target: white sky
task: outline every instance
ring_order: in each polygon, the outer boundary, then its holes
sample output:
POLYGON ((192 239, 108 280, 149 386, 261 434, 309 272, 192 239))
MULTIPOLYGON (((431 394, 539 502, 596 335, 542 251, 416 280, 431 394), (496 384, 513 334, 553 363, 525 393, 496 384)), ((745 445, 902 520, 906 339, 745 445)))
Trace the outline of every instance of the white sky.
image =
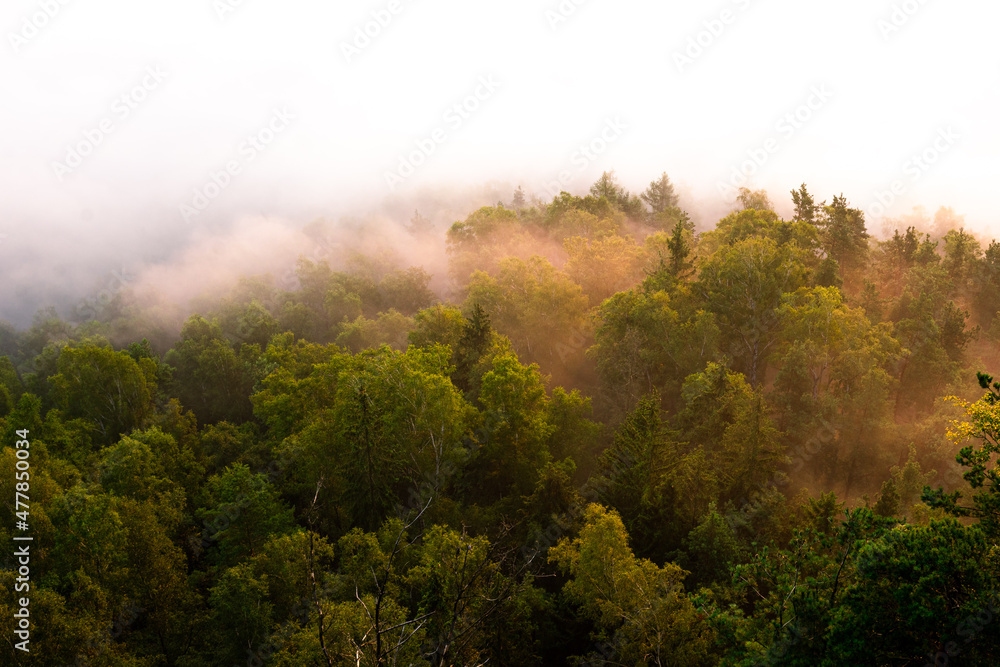
POLYGON ((7 0, 0 9, 0 123, 0 263, 30 256, 43 264, 61 238, 77 256, 100 255, 109 248, 185 237, 192 232, 179 211, 230 160, 240 161, 241 171, 194 222, 206 226, 243 214, 262 213, 303 221, 381 202, 390 192, 384 175, 440 127, 446 139, 395 192, 404 196, 424 186, 503 180, 539 194, 565 170, 572 173, 564 188, 580 193, 605 169, 615 169, 624 185, 638 192, 663 170, 687 193, 690 207, 725 209, 716 185, 771 138, 775 149, 752 178, 789 214, 788 191, 804 181, 820 200, 842 191, 853 204, 871 212, 877 192, 900 180, 900 194, 886 213, 899 216, 915 205, 952 205, 974 228, 987 229, 995 220, 992 197, 1000 172, 1000 133, 996 131, 1000 54, 996 32, 1000 6, 985 0, 849 0, 823 3, 783 0, 654 3, 629 0, 462 2, 455 0, 398 0, 398 13, 349 63, 341 46, 390 2, 321 2, 317 0, 228 0, 237 7, 220 19, 219 9, 227 0, 7 0), (106 118, 115 128, 61 183, 53 166, 106 118), (247 136, 266 127, 275 109, 287 109, 296 119, 250 162, 240 148, 247 136), (573 155, 616 117, 628 127, 581 171, 573 155), (679 70, 674 56, 725 10, 728 22, 696 59, 679 70), (481 77, 492 77, 500 86, 457 126, 444 116, 455 103, 474 93, 481 77), (834 93, 793 134, 778 128, 781 118, 807 101, 816 86, 834 93), (115 100, 139 84, 150 66, 168 74, 124 119, 115 100), (932 146, 940 129, 959 136, 927 171, 907 169, 906 160, 932 146), (58 12, 15 50, 11 38, 49 4, 58 12), (897 30, 883 35, 895 7, 913 12, 897 30), (553 28, 551 13, 572 6, 573 14, 553 28))

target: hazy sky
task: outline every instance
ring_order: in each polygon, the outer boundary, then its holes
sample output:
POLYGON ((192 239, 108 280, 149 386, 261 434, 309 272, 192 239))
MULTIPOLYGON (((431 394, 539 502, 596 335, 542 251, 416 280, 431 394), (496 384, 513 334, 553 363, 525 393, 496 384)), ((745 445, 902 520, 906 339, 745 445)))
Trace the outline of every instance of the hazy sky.
POLYGON ((1000 83, 997 3, 966 0, 804 2, 787 0, 652 3, 629 0, 465 2, 442 0, 323 2, 316 0, 7 0, 0 11, 0 88, 3 92, 0 207, 1 317, 18 319, 26 298, 43 298, 61 284, 80 283, 89 265, 151 257, 165 248, 183 248, 201 234, 249 215, 275 216, 295 224, 377 208, 388 198, 407 198, 425 187, 500 181, 545 197, 557 187, 580 193, 604 170, 614 169, 625 186, 638 191, 665 170, 699 211, 724 211, 732 198, 719 184, 742 182, 741 168, 789 214, 788 191, 804 181, 821 200, 841 192, 869 214, 869 227, 877 228, 879 214, 900 215, 916 204, 953 206, 977 230, 994 223, 993 191, 1000 171, 1000 133, 996 131, 1000 83))

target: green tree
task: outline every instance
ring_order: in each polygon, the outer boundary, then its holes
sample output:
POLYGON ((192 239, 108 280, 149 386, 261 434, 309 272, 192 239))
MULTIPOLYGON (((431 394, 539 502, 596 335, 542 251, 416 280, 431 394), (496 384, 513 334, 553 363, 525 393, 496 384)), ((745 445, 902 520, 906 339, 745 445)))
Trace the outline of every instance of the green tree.
POLYGON ((597 199, 605 199, 631 219, 644 220, 646 212, 641 198, 630 193, 618 183, 614 170, 602 172, 601 177, 590 187, 590 195, 597 199))
POLYGON ((440 526, 434 526, 423 536, 416 561, 406 574, 406 580, 419 598, 418 617, 427 616, 425 653, 433 666, 483 664, 490 660, 530 665, 534 662, 533 647, 524 640, 530 636, 531 596, 530 584, 517 579, 517 572, 509 573, 513 553, 493 544, 485 537, 474 537, 440 526))
POLYGON ((768 196, 766 190, 752 190, 746 187, 741 187, 738 192, 737 199, 741 210, 773 211, 773 205, 768 196))
MULTIPOLYGON (((707 458, 711 471, 705 473, 706 485, 710 479, 718 485, 719 499, 743 504, 756 492, 766 487, 775 479, 777 470, 785 461, 784 446, 772 421, 760 387, 752 387, 744 376, 715 363, 709 363, 705 371, 691 375, 686 379, 682 391, 684 406, 675 416, 674 422, 680 431, 678 438, 687 443, 687 455, 694 462, 701 454, 707 458)), ((700 520, 703 510, 688 519, 700 520)))
POLYGON ((784 293, 793 292, 805 283, 805 269, 788 248, 779 247, 770 239, 748 238, 731 246, 720 248, 702 267, 698 282, 698 289, 710 310, 716 314, 729 349, 751 383, 755 385, 762 380, 765 361, 779 338, 781 323, 778 310, 784 293))
POLYGON ((700 586, 716 583, 726 584, 731 578, 731 567, 739 560, 741 548, 732 528, 713 503, 701 523, 686 536, 684 546, 686 553, 685 564, 693 573, 687 586, 694 589, 700 586))
POLYGON ((678 451, 662 422, 658 397, 652 394, 641 399, 633 411, 628 414, 615 433, 611 446, 601 455, 596 472, 590 483, 602 504, 617 511, 629 534, 634 536, 635 549, 640 555, 657 559, 678 545, 679 528, 674 506, 676 501, 670 475, 678 451))
POLYGON ((267 640, 273 624, 273 607, 268 598, 268 580, 266 576, 256 577, 248 564, 240 563, 226 570, 210 592, 209 601, 213 611, 213 628, 217 636, 214 651, 218 663, 233 664, 242 664, 253 651, 267 640))
POLYGON ((1000 243, 992 241, 984 252, 974 277, 976 289, 973 299, 974 311, 983 328, 989 330, 994 321, 996 314, 1000 309, 1000 243))
POLYGON ((414 320, 391 308, 388 312, 381 313, 376 319, 370 319, 360 316, 352 322, 345 322, 341 327, 341 331, 336 338, 336 343, 356 353, 368 349, 375 348, 383 344, 389 345, 395 349, 400 350, 406 347, 409 332, 413 329, 414 320))
POLYGON ((465 320, 460 309, 451 305, 438 304, 420 310, 414 317, 413 329, 408 334, 408 343, 419 347, 423 347, 433 344, 448 345, 454 352, 463 333, 465 320))
POLYGON ((458 284, 465 285, 475 270, 493 271, 498 267, 500 260, 511 255, 518 243, 518 234, 520 226, 516 212, 500 207, 483 207, 472 213, 463 221, 455 222, 447 231, 447 251, 449 255, 451 275, 458 284))
POLYGON ((995 537, 1000 534, 1000 471, 995 462, 995 456, 1000 453, 1000 383, 994 382, 992 376, 978 373, 979 384, 988 392, 975 403, 959 403, 965 410, 965 421, 955 424, 948 434, 954 444, 961 445, 971 440, 973 444, 964 444, 955 460, 967 469, 962 476, 975 492, 972 496, 970 505, 959 505, 962 495, 958 490, 946 495, 942 489, 932 490, 928 487, 924 489, 923 500, 933 507, 940 507, 954 516, 977 518, 987 536, 995 537))
POLYGON ((495 276, 478 270, 472 275, 467 292, 466 304, 480 304, 489 315, 491 324, 500 333, 508 337, 519 356, 530 362, 563 363, 567 352, 559 345, 589 330, 587 318, 588 300, 581 287, 543 258, 536 256, 526 262, 515 258, 508 258, 502 261, 495 276))
POLYGON ((807 361, 811 382, 811 393, 814 400, 819 398, 821 391, 826 389, 830 381, 829 371, 835 360, 863 342, 872 326, 858 309, 852 309, 845 304, 842 293, 836 288, 817 287, 810 289, 803 289, 785 296, 780 311, 783 333, 783 347, 800 346, 807 361))
POLYGON ((822 203, 817 205, 812 195, 808 192, 805 184, 803 183, 798 190, 792 190, 791 195, 795 209, 795 213, 794 220, 814 224, 817 220, 818 211, 825 205, 822 203))
POLYGON ((591 303, 599 303, 617 292, 633 287, 644 278, 643 266, 647 261, 642 247, 637 245, 631 238, 612 235, 596 240, 587 239, 580 237, 572 237, 564 240, 564 247, 569 257, 564 268, 567 275, 575 282, 583 288, 591 303))
POLYGON ((506 496, 527 496, 533 491, 540 472, 551 458, 546 444, 554 429, 546 420, 548 403, 542 378, 536 365, 523 366, 512 353, 494 358, 491 369, 483 376, 478 401, 488 421, 472 460, 466 468, 464 485, 469 496, 481 502, 494 503, 506 496))
POLYGON ((55 389, 60 405, 67 415, 82 418, 93 424, 105 443, 110 443, 123 434, 142 426, 151 414, 156 387, 155 381, 156 365, 149 359, 141 359, 138 363, 126 352, 116 352, 109 346, 83 345, 79 347, 66 346, 59 358, 59 373, 50 379, 55 389))
POLYGON ((823 212, 819 219, 823 248, 827 256, 837 261, 840 267, 849 275, 862 267, 867 257, 869 237, 865 227, 864 213, 859 209, 850 208, 845 196, 834 196, 832 203, 823 207, 823 212))
POLYGON ((523 190, 520 184, 515 191, 513 195, 512 202, 512 206, 514 210, 519 211, 526 207, 526 198, 523 190))
POLYGON ((942 265, 946 272, 953 286, 955 293, 967 298, 973 290, 973 282, 982 258, 982 249, 975 237, 963 229, 950 229, 943 238, 945 255, 942 265))
POLYGON ((649 186, 640 196, 650 207, 654 215, 665 211, 678 205, 678 198, 674 191, 674 187, 665 171, 659 178, 651 182, 649 186))
POLYGON ((184 406, 192 410, 203 423, 216 423, 224 420, 239 423, 252 418, 252 407, 249 397, 257 377, 257 363, 261 350, 257 345, 242 344, 236 351, 223 334, 220 325, 194 314, 183 326, 180 340, 167 354, 166 363, 173 367, 173 390, 184 406))
POLYGON ((713 635, 707 624, 700 620, 692 603, 684 591, 682 582, 688 573, 670 562, 661 568, 648 560, 636 558, 629 547, 627 533, 618 514, 592 503, 585 509, 584 524, 577 539, 562 539, 549 553, 549 561, 558 565, 570 578, 563 588, 563 595, 582 607, 583 612, 595 622, 598 629, 597 640, 604 640, 602 653, 613 655, 619 664, 662 664, 705 665, 714 664, 711 656, 713 635))
POLYGON ((687 275, 691 267, 687 259, 691 252, 691 246, 686 237, 685 233, 686 229, 681 221, 678 221, 672 230, 670 239, 667 245, 669 252, 669 257, 668 268, 672 276, 679 280, 683 280, 687 275))
POLYGON ((217 542, 218 556, 221 563, 230 566, 248 556, 254 556, 270 536, 290 531, 292 520, 292 512, 280 498, 277 491, 264 475, 252 473, 246 465, 236 464, 220 474, 211 476, 207 482, 205 507, 198 511, 198 516, 205 521, 211 532, 210 537, 217 542))
POLYGON ((892 660, 905 664, 926 664, 929 655, 936 662, 961 654, 962 664, 986 665, 995 661, 1000 652, 1000 640, 994 630, 978 632, 996 601, 995 592, 996 581, 991 579, 986 561, 990 546, 984 535, 975 528, 965 528, 953 520, 932 522, 928 527, 899 526, 881 538, 864 543, 858 552, 856 578, 848 580, 827 632, 824 664, 884 664, 892 660))
POLYGON ((673 297, 665 291, 636 288, 613 296, 598 307, 594 346, 589 352, 596 360, 598 372, 608 399, 622 411, 630 410, 642 395, 659 389, 668 402, 675 400, 685 377, 703 368, 705 363, 717 358, 721 334, 714 315, 681 294, 673 297))

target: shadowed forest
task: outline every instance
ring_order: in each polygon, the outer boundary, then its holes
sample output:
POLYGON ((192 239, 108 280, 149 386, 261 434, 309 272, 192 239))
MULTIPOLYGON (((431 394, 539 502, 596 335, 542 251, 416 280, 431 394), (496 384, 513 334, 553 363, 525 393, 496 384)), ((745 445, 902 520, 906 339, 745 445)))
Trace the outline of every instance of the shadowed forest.
MULTIPOLYGON (((203 298, 178 332, 127 290, 88 306, 84 322, 41 309, 29 329, 0 328, 0 538, 15 545, 18 440, 30 440, 31 654, 15 650, 12 631, 4 634, 2 664, 119 666, 272 665, 440 666, 507 665, 809 666, 1000 665, 1000 468, 1000 387, 987 373, 1000 369, 1000 243, 967 231, 953 209, 911 213, 873 231, 859 208, 838 194, 822 201, 804 185, 791 192, 793 219, 781 220, 766 192, 740 189, 735 209, 709 229, 697 229, 664 173, 639 194, 628 191, 606 172, 583 197, 530 198, 521 190, 444 227, 415 212, 400 232, 413 247, 435 248, 446 263, 412 266, 387 246, 354 247, 337 225, 320 221, 305 228, 319 248, 340 247, 335 258, 301 258, 290 277, 246 276, 228 295, 203 298)), ((8 624, 19 607, 13 549, 6 551, 0 612, 8 624)))

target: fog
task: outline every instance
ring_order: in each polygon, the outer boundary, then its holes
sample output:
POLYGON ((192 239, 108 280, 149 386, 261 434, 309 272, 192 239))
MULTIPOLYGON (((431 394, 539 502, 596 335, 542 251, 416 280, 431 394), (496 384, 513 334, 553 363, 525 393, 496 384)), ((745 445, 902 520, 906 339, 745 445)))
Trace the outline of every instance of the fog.
POLYGON ((118 0, 17 0, 0 9, 5 45, 0 50, 1 109, 0 192, 0 317, 23 327, 44 305, 70 309, 78 300, 123 284, 178 304, 232 284, 240 274, 270 273, 280 280, 301 256, 316 252, 315 241, 302 231, 311 221, 326 219, 344 247, 356 247, 360 231, 399 252, 403 263, 425 264, 445 291, 441 251, 415 245, 402 229, 416 208, 433 221, 439 234, 479 206, 510 198, 515 187, 548 202, 560 188, 581 195, 603 171, 614 169, 622 185, 637 193, 664 170, 677 186, 683 207, 705 228, 730 210, 736 185, 768 189, 780 215, 790 216, 789 190, 805 182, 820 200, 841 193, 866 213, 871 231, 919 207, 952 206, 972 230, 992 234, 991 190, 998 179, 998 55, 992 33, 1000 8, 984 2, 849 2, 817 5, 786 0, 669 4, 569 0, 486 4, 439 0, 345 3, 249 0, 178 0, 169 4, 118 0))

